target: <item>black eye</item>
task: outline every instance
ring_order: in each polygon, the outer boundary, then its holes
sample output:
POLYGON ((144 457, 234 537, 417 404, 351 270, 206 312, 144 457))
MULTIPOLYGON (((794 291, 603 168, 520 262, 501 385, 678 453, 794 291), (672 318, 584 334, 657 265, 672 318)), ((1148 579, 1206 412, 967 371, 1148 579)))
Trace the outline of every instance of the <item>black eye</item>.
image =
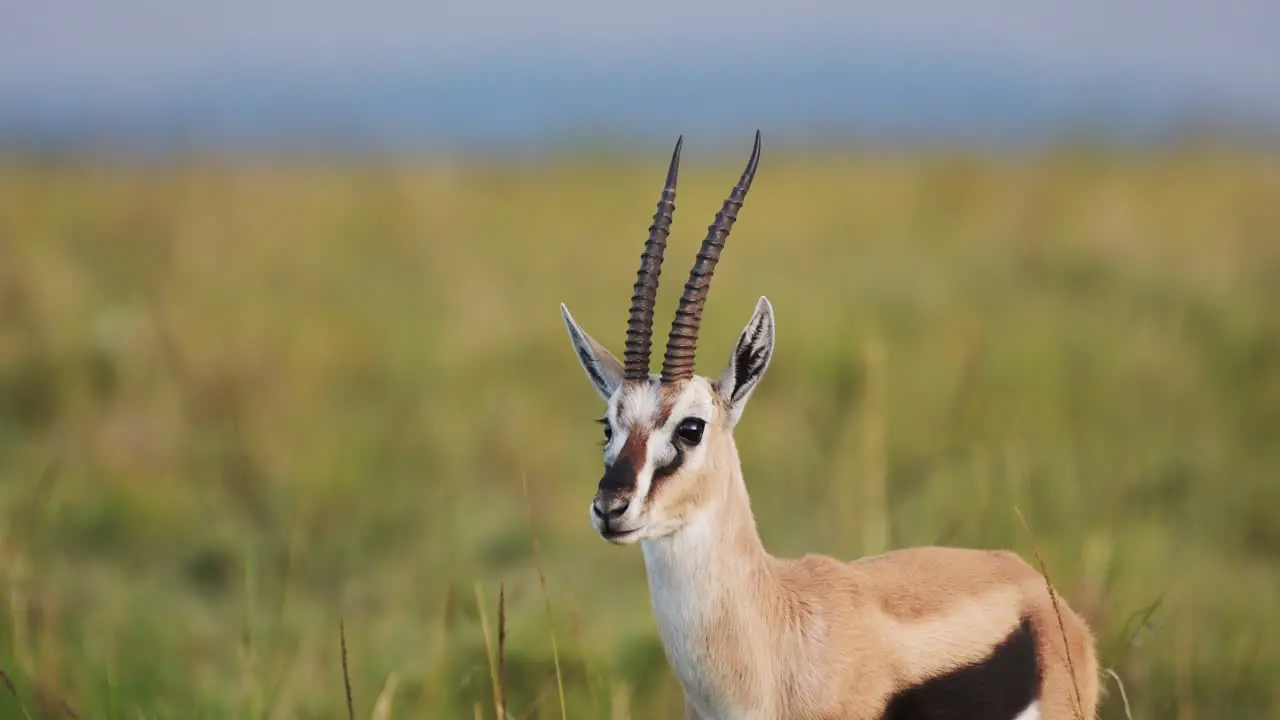
POLYGON ((681 421, 676 430, 676 435, 684 442, 690 445, 696 445, 701 441, 705 427, 705 421, 698 418, 690 417, 681 421))
POLYGON ((611 425, 607 419, 608 418, 602 418, 598 421, 603 425, 604 441, 605 445, 611 440, 613 432, 611 425))

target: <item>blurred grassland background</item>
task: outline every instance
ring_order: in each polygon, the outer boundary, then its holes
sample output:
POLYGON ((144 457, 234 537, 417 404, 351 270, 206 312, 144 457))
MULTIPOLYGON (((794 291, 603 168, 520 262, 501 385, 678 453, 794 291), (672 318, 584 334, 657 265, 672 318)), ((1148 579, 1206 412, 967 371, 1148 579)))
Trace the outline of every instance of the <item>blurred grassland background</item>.
MULTIPOLYGON (((107 718, 346 718, 338 629, 344 621, 356 716, 369 717, 380 694, 386 718, 494 718, 491 666, 500 587, 505 596, 504 686, 511 718, 559 717, 584 718, 677 718, 681 695, 656 639, 639 550, 606 545, 589 528, 587 506, 600 472, 598 401, 571 352, 557 306, 563 300, 595 337, 620 352, 631 285, 667 157, 569 154, 533 163, 176 160, 152 165, 3 161, 0 170, 0 664, 14 691, 0 688, 0 716, 107 718)), ((1134 718, 1241 719, 1280 717, 1280 165, 1280 155, 1208 144, 1143 152, 1068 148, 1004 155, 954 152, 806 154, 769 151, 720 265, 706 314, 697 370, 716 375, 757 296, 767 294, 777 311, 779 349, 736 434, 765 545, 781 556, 817 551, 850 557, 918 543, 1037 549, 1057 586, 1097 629, 1103 661, 1123 678, 1134 718)), ((664 335, 697 244, 744 159, 687 152, 656 327, 664 335)), ((1120 692, 1111 684, 1101 717, 1124 717, 1120 692)))

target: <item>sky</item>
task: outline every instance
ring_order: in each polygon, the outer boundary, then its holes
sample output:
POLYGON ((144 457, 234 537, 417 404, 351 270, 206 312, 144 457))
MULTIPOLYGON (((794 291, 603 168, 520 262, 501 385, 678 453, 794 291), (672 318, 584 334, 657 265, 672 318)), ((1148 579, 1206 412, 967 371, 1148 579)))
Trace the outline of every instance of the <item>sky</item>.
POLYGON ((1280 94, 1279 2, 1272 0, 961 0, 869 2, 794 0, 767 3, 756 0, 649 0, 629 5, 578 0, 469 0, 461 3, 436 0, 217 0, 8 0, 0 5, 0 75, 6 83, 51 82, 144 82, 232 66, 269 66, 315 71, 361 64, 408 61, 441 62, 457 57, 498 56, 513 49, 551 45, 582 56, 607 58, 612 53, 640 55, 650 48, 684 51, 774 42, 817 34, 999 54, 1030 62, 1089 69, 1113 67, 1210 84, 1241 94, 1280 94))
POLYGON ((861 47, 890 48, 901 56, 968 57, 1015 69, 1036 68, 1047 73, 1074 73, 1209 94, 1238 108, 1255 109, 1280 118, 1280 0, 895 0, 873 3, 848 0, 764 2, 757 0, 649 0, 630 4, 577 0, 365 0, 361 2, 326 0, 5 0, 0 1, 0 100, 37 90, 50 98, 88 93, 121 97, 225 74, 323 77, 352 76, 371 68, 409 68, 440 74, 469 63, 519 64, 553 55, 589 67, 614 63, 660 69, 665 60, 676 73, 701 58, 748 57, 755 52, 807 52, 815 46, 854 51, 861 47))

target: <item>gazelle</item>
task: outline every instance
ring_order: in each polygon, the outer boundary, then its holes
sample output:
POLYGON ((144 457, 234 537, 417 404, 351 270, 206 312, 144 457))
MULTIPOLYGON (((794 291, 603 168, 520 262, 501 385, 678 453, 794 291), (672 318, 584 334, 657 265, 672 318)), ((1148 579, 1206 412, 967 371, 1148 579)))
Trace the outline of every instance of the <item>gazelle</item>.
POLYGON ((1048 590, 1045 578, 1013 552, 935 547, 901 549, 847 563, 821 554, 786 560, 769 555, 759 538, 732 433, 748 400, 769 365, 774 348, 775 326, 771 304, 762 296, 717 380, 694 374, 694 356, 703 308, 717 261, 754 176, 760 155, 759 131, 746 169, 710 227, 681 296, 659 376, 649 374, 652 321, 660 268, 673 215, 682 138, 677 141, 635 283, 622 363, 586 333, 561 304, 572 345, 594 388, 608 402, 603 422, 605 470, 589 512, 593 528, 607 541, 622 545, 641 543, 656 622, 667 658, 685 693, 685 717, 708 720, 1094 720, 1098 696, 1097 663, 1092 633, 1084 621, 1048 590))

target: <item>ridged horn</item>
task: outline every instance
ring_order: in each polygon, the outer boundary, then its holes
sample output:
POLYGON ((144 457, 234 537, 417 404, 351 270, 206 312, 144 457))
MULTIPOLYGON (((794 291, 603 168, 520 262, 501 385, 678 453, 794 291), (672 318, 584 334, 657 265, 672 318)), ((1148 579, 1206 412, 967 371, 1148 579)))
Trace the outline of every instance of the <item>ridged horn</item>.
POLYGON ((745 170, 710 226, 691 270, 672 325, 665 353, 661 379, 664 384, 685 380, 693 375, 697 340, 704 306, 718 259, 752 182, 757 168, 761 146, 761 136, 757 129, 753 150, 745 170))
POLYGON ((675 208, 678 168, 683 139, 682 134, 677 140, 670 163, 663 192, 660 198, 643 252, 633 291, 625 347, 625 370, 624 375, 626 380, 646 380, 649 376, 650 354, 653 317, 663 257, 675 208))

